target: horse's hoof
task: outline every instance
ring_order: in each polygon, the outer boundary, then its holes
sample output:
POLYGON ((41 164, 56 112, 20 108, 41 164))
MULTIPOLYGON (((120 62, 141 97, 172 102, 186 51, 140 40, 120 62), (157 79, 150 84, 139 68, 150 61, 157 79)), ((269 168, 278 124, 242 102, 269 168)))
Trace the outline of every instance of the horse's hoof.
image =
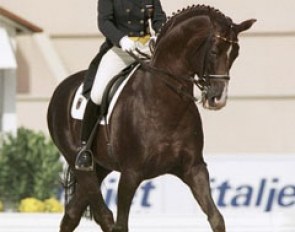
POLYGON ((123 227, 119 226, 113 226, 112 231, 113 232, 128 232, 128 230, 124 230, 123 227))

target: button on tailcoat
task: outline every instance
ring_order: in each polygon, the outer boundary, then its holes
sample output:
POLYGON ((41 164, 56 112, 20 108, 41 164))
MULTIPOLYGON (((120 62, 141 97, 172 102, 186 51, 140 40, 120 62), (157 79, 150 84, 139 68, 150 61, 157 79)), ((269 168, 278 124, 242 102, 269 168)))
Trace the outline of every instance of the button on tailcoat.
POLYGON ((148 17, 148 11, 146 5, 153 5, 153 13, 151 19, 153 29, 154 29, 157 33, 166 20, 166 16, 162 8, 161 4, 159 0, 98 0, 98 25, 100 30, 107 39, 113 44, 119 46, 119 42, 122 37, 126 36, 143 36, 149 34, 148 17))

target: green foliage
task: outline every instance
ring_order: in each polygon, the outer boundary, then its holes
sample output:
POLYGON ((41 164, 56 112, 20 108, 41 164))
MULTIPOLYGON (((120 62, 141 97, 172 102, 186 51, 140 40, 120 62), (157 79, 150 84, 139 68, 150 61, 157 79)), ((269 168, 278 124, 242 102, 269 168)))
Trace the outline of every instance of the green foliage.
POLYGON ((4 207, 2 201, 0 201, 0 211, 1 213, 4 209, 4 207))
POLYGON ((0 147, 0 199, 12 202, 18 202, 22 199, 28 197, 35 197, 42 200, 55 196, 60 185, 59 179, 59 175, 62 170, 62 164, 59 159, 59 153, 52 142, 45 137, 43 133, 36 133, 30 130, 22 128, 19 128, 17 132, 17 136, 10 134, 6 135, 3 141, 2 147, 0 147))

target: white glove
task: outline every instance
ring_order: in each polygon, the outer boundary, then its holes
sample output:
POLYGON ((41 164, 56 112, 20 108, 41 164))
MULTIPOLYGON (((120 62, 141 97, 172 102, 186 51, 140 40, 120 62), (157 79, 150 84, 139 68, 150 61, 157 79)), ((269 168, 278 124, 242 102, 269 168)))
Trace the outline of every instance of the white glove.
POLYGON ((153 54, 155 50, 155 46, 157 38, 156 36, 151 36, 149 43, 149 49, 152 54, 153 54))
POLYGON ((126 52, 130 52, 134 50, 135 50, 136 46, 134 41, 129 38, 128 36, 124 36, 119 42, 120 47, 121 45, 122 50, 126 52))
POLYGON ((156 42, 157 40, 157 36, 151 36, 150 40, 156 42))

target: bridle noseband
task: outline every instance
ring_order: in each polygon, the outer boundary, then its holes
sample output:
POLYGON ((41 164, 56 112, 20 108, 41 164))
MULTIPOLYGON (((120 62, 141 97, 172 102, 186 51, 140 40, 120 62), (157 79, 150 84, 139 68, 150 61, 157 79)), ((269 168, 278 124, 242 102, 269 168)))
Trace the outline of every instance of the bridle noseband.
POLYGON ((198 77, 198 80, 194 79, 194 84, 202 91, 210 86, 210 82, 211 80, 224 81, 228 81, 230 80, 230 76, 226 74, 222 75, 224 74, 217 75, 219 74, 206 74, 201 77, 198 77))

